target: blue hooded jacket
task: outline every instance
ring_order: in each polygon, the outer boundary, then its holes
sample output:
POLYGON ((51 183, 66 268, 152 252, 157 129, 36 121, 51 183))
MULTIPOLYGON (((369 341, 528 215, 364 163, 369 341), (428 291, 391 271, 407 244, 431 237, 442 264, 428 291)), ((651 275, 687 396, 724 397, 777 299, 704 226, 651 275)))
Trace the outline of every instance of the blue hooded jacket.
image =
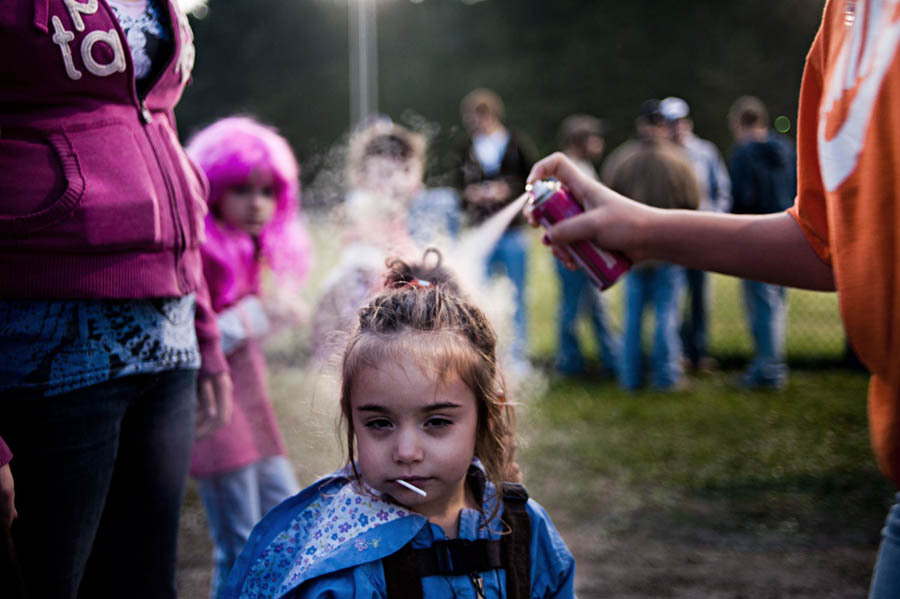
MULTIPOLYGON (((441 527, 428 522, 426 518, 360 488, 347 467, 321 479, 270 511, 255 528, 237 561, 219 598, 232 599, 297 597, 312 598, 354 597, 370 599, 386 597, 384 572, 380 561, 411 541, 413 549, 425 548, 446 537, 441 527)), ((546 513, 538 503, 529 499, 526 506, 531 526, 531 596, 537 598, 574 598, 574 559, 546 513)), ((485 490, 482 510, 463 509, 459 518, 459 538, 474 540, 481 538, 498 539, 502 531, 499 514, 486 527, 484 514, 492 513, 497 496, 489 482, 485 490)), ((464 576, 434 576, 422 578, 423 598, 454 597, 477 599, 474 581, 464 576)), ((485 598, 505 598, 505 570, 481 573, 485 598)))

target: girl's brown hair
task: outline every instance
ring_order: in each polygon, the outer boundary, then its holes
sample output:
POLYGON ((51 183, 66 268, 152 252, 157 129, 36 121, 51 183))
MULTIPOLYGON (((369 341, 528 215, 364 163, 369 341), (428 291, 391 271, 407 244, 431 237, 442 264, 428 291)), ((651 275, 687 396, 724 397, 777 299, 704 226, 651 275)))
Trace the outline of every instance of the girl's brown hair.
POLYGON ((359 311, 358 326, 343 355, 340 405, 345 426, 348 458, 356 476, 354 428, 350 403, 353 382, 360 371, 403 356, 416 356, 418 366, 442 382, 457 376, 470 388, 476 399, 478 414, 475 453, 484 466, 487 477, 498 489, 501 481, 519 481, 519 471, 514 459, 514 410, 504 394, 502 376, 498 369, 496 354, 496 334, 482 311, 465 298, 451 274, 441 265, 442 255, 435 249, 428 249, 420 263, 410 264, 398 259, 389 259, 384 291, 359 311))

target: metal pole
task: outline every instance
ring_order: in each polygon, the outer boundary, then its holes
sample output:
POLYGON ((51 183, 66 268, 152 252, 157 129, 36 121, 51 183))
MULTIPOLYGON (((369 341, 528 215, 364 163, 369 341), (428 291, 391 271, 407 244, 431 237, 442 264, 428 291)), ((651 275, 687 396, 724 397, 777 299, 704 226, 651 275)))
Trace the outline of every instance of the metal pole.
POLYGON ((375 0, 350 0, 348 5, 350 30, 349 34, 350 74, 350 111, 351 127, 355 126, 377 110, 377 45, 375 0))
POLYGON ((367 7, 367 19, 366 19, 368 35, 367 36, 367 61, 368 107, 367 116, 378 113, 378 57, 376 0, 364 0, 367 7))

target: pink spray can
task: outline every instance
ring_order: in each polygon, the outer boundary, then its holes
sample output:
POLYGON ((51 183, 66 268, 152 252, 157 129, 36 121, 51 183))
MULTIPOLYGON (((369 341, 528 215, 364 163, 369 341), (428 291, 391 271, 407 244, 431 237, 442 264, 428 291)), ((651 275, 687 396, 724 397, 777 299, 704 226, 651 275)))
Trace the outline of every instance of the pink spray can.
MULTIPOLYGON (((555 177, 536 181, 525 188, 530 195, 529 202, 532 213, 545 229, 556 223, 584 212, 583 208, 563 185, 555 177)), ((601 291, 614 284, 618 278, 630 268, 631 262, 619 252, 602 249, 590 242, 580 241, 562 247, 591 279, 601 291)))

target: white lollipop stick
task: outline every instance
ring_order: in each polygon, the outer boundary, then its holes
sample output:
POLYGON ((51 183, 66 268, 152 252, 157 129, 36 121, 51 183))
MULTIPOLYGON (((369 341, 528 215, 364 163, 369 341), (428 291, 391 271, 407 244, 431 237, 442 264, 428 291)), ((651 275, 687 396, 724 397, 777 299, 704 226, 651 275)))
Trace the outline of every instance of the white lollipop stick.
POLYGON ((411 484, 406 481, 401 479, 397 479, 396 482, 401 485, 414 492, 424 497, 427 496, 427 492, 411 484))

